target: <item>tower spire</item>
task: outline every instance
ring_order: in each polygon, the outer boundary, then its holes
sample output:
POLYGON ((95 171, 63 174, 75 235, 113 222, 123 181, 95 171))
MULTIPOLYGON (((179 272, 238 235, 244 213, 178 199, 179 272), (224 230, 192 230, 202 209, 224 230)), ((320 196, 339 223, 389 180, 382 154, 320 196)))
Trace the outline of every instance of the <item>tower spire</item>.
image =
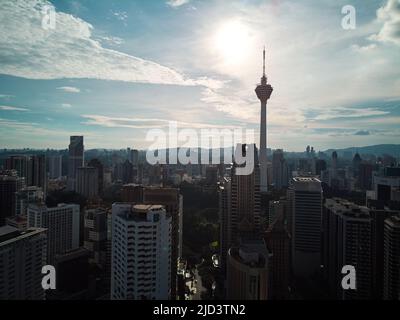
POLYGON ((263 54, 263 77, 265 77, 265 47, 264 45, 263 54))

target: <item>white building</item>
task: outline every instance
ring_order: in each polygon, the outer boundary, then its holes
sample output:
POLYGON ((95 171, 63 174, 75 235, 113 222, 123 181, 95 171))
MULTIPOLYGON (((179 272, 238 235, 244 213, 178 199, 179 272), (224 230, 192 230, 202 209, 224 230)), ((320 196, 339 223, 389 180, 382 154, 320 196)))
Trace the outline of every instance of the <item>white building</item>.
POLYGON ((164 207, 159 205, 134 205, 126 203, 114 203, 112 209, 112 253, 111 276, 111 300, 123 300, 127 299, 138 300, 144 299, 149 300, 168 300, 170 295, 171 279, 170 269, 171 265, 171 217, 167 217, 164 207))
POLYGON ((0 227, 0 300, 44 300, 45 296, 45 292, 42 287, 41 282, 43 276, 41 272, 43 266, 46 265, 46 230, 33 228, 22 232, 15 228, 10 226, 0 227))
POLYGON ((292 203, 292 253, 293 271, 295 276, 304 277, 308 277, 318 271, 320 267, 321 235, 322 203, 323 193, 320 180, 314 177, 297 177, 292 180, 290 191, 292 203))
POLYGON ((47 236, 48 247, 47 248, 47 261, 51 264, 54 260, 56 254, 63 254, 71 250, 79 248, 80 216, 80 209, 79 205, 73 204, 59 204, 57 207, 49 208, 44 205, 33 204, 28 206, 28 227, 44 228, 48 229, 47 236))

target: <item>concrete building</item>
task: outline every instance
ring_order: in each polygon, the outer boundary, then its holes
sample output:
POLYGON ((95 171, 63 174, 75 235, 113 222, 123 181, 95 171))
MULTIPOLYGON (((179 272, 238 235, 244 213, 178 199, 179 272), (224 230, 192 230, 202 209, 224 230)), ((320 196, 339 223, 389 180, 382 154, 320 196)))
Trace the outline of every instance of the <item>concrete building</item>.
POLYGON ((17 205, 16 200, 16 193, 24 187, 25 183, 25 179, 18 176, 16 170, 7 170, 0 173, 0 226, 6 225, 5 224, 6 219, 15 216, 16 212, 17 205))
POLYGON ((239 145, 242 149, 242 155, 254 148, 254 169, 250 175, 243 175, 237 174, 237 170, 242 166, 234 163, 231 173, 231 214, 229 224, 229 247, 238 244, 241 239, 251 239, 260 238, 261 234, 260 212, 261 208, 260 175, 260 168, 258 164, 257 151, 254 145, 239 145))
POLYGON ((53 264, 56 254, 63 254, 79 247, 80 221, 80 209, 79 205, 73 204, 59 204, 57 207, 49 208, 44 205, 32 204, 28 206, 28 227, 45 228, 47 229, 47 260, 49 264, 53 264))
POLYGON ((112 254, 111 277, 111 300, 166 300, 170 298, 171 280, 171 224, 172 218, 168 217, 164 207, 159 205, 135 205, 124 203, 114 203, 112 210, 112 254))
POLYGON ((218 188, 219 204, 219 218, 220 226, 219 230, 220 232, 219 236, 220 248, 220 254, 221 268, 225 273, 226 267, 227 255, 230 243, 230 231, 229 224, 231 213, 231 183, 229 178, 224 178, 224 182, 220 184, 218 188))
POLYGON ((384 233, 384 271, 383 298, 386 300, 400 300, 400 216, 394 216, 385 220, 384 233))
POLYGON ((268 253, 264 241, 260 240, 256 240, 252 241, 247 241, 236 247, 231 247, 228 252, 227 267, 227 299, 232 300, 267 300, 269 292, 268 261, 268 253))
POLYGON ((287 164, 284 158, 283 150, 279 149, 274 151, 272 158, 272 185, 273 183, 275 189, 280 190, 287 187, 288 185, 289 173, 287 164))
POLYGON ((176 290, 177 265, 182 256, 183 217, 183 196, 179 193, 179 189, 175 188, 159 187, 147 187, 132 184, 124 186, 122 193, 122 200, 125 202, 129 202, 141 204, 154 204, 163 205, 165 208, 168 216, 172 217, 172 229, 171 233, 172 241, 171 266, 171 299, 174 299, 176 290))
POLYGON ((32 228, 22 232, 14 227, 8 226, 0 227, 0 300, 45 300, 45 293, 41 284, 43 276, 41 272, 43 266, 46 265, 46 250, 47 246, 46 239, 46 230, 39 228, 32 228))
POLYGON ((84 247, 90 251, 90 258, 91 262, 95 263, 105 269, 107 256, 107 218, 108 216, 107 211, 101 208, 95 209, 88 209, 85 211, 84 224, 84 247))
POLYGON ((335 199, 327 199, 324 208, 324 216, 323 220, 324 232, 324 253, 323 257, 324 273, 329 285, 331 296, 336 299, 347 300, 371 299, 373 296, 373 259, 372 255, 373 241, 373 221, 370 214, 370 210, 366 207, 362 207, 343 199, 333 198, 335 199), (356 267, 356 290, 343 290, 341 283, 342 276, 341 271, 344 265, 350 265, 356 267))
POLYGON ((77 169, 76 184, 76 192, 80 194, 88 199, 93 199, 98 197, 99 193, 98 169, 93 167, 82 167, 77 169))
POLYGON ((23 216, 27 214, 27 211, 29 204, 40 203, 44 202, 45 198, 45 196, 41 188, 39 187, 33 186, 29 186, 31 187, 25 187, 18 191, 17 191, 15 195, 16 199, 16 210, 15 214, 17 215, 21 215, 23 216))
POLYGON ((48 169, 50 179, 60 179, 62 176, 62 156, 60 155, 55 155, 57 156, 52 156, 48 158, 49 164, 49 171, 48 169))
POLYGON ((316 273, 320 270, 321 258, 320 254, 321 250, 321 231, 322 203, 323 193, 320 180, 313 177, 295 177, 292 180, 289 192, 291 193, 290 198, 292 201, 292 217, 291 221, 292 227, 292 267, 293 273, 296 277, 307 278, 316 273))
POLYGON ((68 170, 67 189, 71 191, 76 191, 76 181, 78 168, 84 167, 84 136, 71 136, 70 139, 68 159, 68 170))

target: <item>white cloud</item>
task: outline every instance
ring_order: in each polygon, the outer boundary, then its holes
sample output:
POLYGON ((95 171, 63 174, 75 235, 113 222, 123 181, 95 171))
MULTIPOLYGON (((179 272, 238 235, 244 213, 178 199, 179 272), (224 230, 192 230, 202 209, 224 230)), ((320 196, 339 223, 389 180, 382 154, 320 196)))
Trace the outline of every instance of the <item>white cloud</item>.
POLYGON ((382 7, 377 10, 377 18, 378 22, 383 23, 383 25, 379 33, 375 34, 370 37, 371 40, 375 40, 383 42, 391 42, 400 45, 400 0, 388 0, 385 6, 382 7))
POLYGON ((65 87, 58 87, 57 90, 61 90, 68 93, 80 93, 80 89, 75 87, 63 86, 65 87))
POLYGON ((1 100, 2 99, 6 99, 7 100, 14 97, 13 95, 1 94, 0 95, 1 100))
MULTIPOLYGON (((62 12, 56 12, 56 28, 47 30, 41 28, 42 18, 41 8, 45 5, 50 5, 46 0, 7 0, 2 2, 2 8, 0 12, 0 28, 8 32, 0 32, 0 73, 8 75, 33 79, 87 78, 107 80, 160 84, 185 85, 204 85, 204 79, 197 80, 189 79, 180 73, 170 68, 151 61, 132 56, 124 53, 102 47, 101 43, 93 38, 92 34, 93 26, 81 19, 62 12)), ((118 18, 126 16, 118 14, 118 18)))
POLYGON ((64 108, 71 108, 72 106, 72 105, 67 103, 63 103, 61 106, 64 108))
POLYGON ((364 117, 381 116, 390 114, 390 112, 385 111, 374 108, 363 108, 358 109, 352 108, 339 107, 337 108, 333 108, 329 110, 325 111, 321 110, 318 111, 319 115, 309 120, 329 120, 341 118, 359 118, 364 117))
POLYGON ((179 7, 188 3, 189 3, 190 0, 169 0, 165 3, 170 6, 175 8, 178 7, 179 7))
MULTIPOLYGON (((170 120, 163 119, 149 118, 138 118, 116 117, 112 117, 100 115, 82 115, 83 118, 88 119, 88 120, 82 124, 93 125, 112 128, 123 128, 142 129, 161 128, 165 128, 169 126, 170 120)), ((208 123, 190 122, 178 121, 177 124, 179 128, 205 129, 209 129, 213 128, 218 129, 228 129, 239 128, 238 126, 224 125, 206 124, 208 123)))
POLYGON ((29 111, 29 109, 23 108, 18 107, 8 106, 1 105, 0 108, 0 110, 7 111, 29 111))

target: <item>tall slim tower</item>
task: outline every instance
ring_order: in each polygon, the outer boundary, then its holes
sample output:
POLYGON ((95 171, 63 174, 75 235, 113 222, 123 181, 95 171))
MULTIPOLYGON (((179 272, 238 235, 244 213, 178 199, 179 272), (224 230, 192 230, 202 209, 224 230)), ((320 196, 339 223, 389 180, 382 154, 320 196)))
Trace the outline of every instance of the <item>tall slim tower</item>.
POLYGON ((268 191, 267 175, 267 132, 266 113, 267 101, 270 97, 272 93, 273 89, 271 85, 267 84, 267 78, 265 72, 265 47, 263 53, 263 75, 260 83, 255 90, 258 98, 261 102, 261 111, 260 134, 260 153, 259 157, 260 167, 260 190, 263 194, 268 191))

